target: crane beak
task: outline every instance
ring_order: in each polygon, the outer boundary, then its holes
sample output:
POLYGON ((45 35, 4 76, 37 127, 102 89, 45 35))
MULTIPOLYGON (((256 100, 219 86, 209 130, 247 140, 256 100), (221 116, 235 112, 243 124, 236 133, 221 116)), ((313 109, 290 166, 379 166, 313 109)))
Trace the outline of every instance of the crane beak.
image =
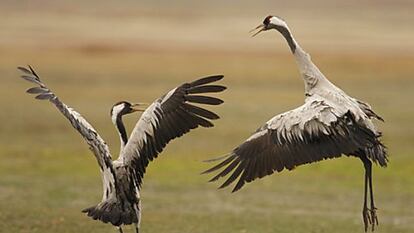
POLYGON ((252 37, 254 37, 261 32, 266 30, 266 26, 263 24, 260 25, 253 29, 248 32, 253 33, 252 37))
POLYGON ((138 111, 142 112, 146 110, 146 108, 150 105, 146 103, 134 103, 136 104, 132 104, 131 107, 132 110, 131 113, 134 112, 138 111))

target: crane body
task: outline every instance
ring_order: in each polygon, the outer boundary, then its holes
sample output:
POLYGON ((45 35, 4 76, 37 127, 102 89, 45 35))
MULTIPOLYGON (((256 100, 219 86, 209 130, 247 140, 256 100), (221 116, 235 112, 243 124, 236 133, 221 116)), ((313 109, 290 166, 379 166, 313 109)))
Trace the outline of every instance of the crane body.
POLYGON ((71 124, 82 136, 95 156, 101 172, 103 187, 103 194, 101 202, 94 206, 87 208, 82 211, 92 218, 118 227, 120 233, 124 232, 121 226, 135 224, 136 233, 138 233, 141 219, 141 202, 140 191, 144 175, 149 162, 155 159, 164 148, 168 142, 187 133, 191 130, 200 127, 213 127, 211 120, 215 120, 220 117, 213 112, 198 106, 202 104, 209 105, 219 105, 223 103, 221 99, 205 95, 207 93, 216 93, 224 91, 226 87, 219 85, 211 85, 211 83, 221 80, 223 75, 215 75, 202 78, 189 83, 182 84, 156 100, 148 108, 143 108, 144 104, 132 104, 126 101, 120 101, 113 106, 110 113, 112 121, 120 136, 121 148, 119 158, 113 161, 108 146, 93 127, 77 112, 62 102, 41 80, 34 70, 29 65, 29 68, 17 67, 23 73, 21 77, 37 86, 26 90, 30 94, 35 94, 38 100, 48 100, 69 120, 71 124), (125 127, 122 120, 123 116, 138 111, 144 111, 128 139, 125 127))
POLYGON ((274 117, 268 121, 244 142, 226 156, 220 158, 224 160, 203 173, 208 173, 216 171, 221 171, 209 181, 215 181, 228 175, 227 179, 219 188, 223 188, 238 180, 234 187, 233 192, 243 188, 244 184, 285 169, 291 170, 300 165, 321 161, 327 159, 338 158, 343 155, 357 157, 362 161, 365 169, 365 180, 363 209, 362 213, 365 230, 366 232, 370 224, 373 229, 378 222, 374 201, 372 183, 372 162, 384 167, 387 165, 388 161, 386 149, 380 140, 381 134, 371 120, 376 119, 383 121, 383 119, 373 111, 370 105, 348 95, 328 80, 312 61, 310 55, 297 43, 285 21, 277 16, 267 16, 261 25, 255 28, 256 32, 253 36, 263 31, 274 29, 280 32, 286 40, 295 59, 304 82, 305 90, 305 100, 303 105, 274 117), (368 190, 370 195, 370 208, 368 208, 368 190))

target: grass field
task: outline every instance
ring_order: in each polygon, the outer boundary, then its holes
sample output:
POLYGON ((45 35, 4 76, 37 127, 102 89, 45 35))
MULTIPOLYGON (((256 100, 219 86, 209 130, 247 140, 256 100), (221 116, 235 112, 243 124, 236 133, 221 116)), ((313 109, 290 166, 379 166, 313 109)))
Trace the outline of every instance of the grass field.
MULTIPOLYGON (((374 167, 374 186, 380 224, 378 233, 410 233, 414 231, 414 123, 414 77, 414 57, 413 4, 409 1, 379 2, 375 5, 361 4, 357 1, 328 3, 321 1, 302 6, 300 2, 287 3, 264 1, 253 4, 248 1, 230 1, 219 7, 220 1, 198 4, 182 0, 175 4, 165 1, 131 1, 106 3, 73 1, 71 5, 62 1, 41 1, 34 3, 1 2, 0 63, 1 91, 0 106, 0 232, 38 233, 59 232, 115 232, 114 228, 85 217, 80 210, 100 202, 102 188, 98 167, 86 145, 63 117, 49 103, 36 101, 24 92, 30 85, 18 78, 17 65, 32 64, 49 86, 63 101, 77 110, 94 126, 109 145, 115 158, 119 150, 118 136, 110 121, 109 111, 114 102, 124 99, 134 102, 150 102, 178 84, 204 75, 220 73, 225 75, 224 83, 229 89, 220 97, 226 101, 224 105, 212 108, 222 117, 213 129, 200 129, 170 143, 158 159, 149 166, 142 191, 143 205, 142 232, 171 233, 285 233, 364 232, 361 214, 363 194, 363 167, 358 159, 344 158, 305 166, 256 181, 235 194, 230 194, 231 189, 216 191, 217 184, 207 184, 208 176, 199 176, 200 172, 211 166, 200 161, 226 153, 243 141, 258 127, 274 115, 303 103, 303 83, 285 42, 274 31, 251 39, 247 32, 270 12, 286 17, 298 39, 327 77, 350 94, 370 103, 387 122, 378 124, 390 153, 390 166, 385 169, 374 167)), ((133 128, 138 116, 126 116, 128 128, 133 128)))

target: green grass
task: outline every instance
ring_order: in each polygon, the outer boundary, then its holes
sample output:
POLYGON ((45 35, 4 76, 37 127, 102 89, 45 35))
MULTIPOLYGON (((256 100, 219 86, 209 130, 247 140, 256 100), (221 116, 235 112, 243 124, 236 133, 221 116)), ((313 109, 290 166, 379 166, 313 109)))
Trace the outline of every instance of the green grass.
MULTIPOLYGON (((196 7, 190 12, 184 0, 171 11, 162 8, 163 1, 138 7, 131 1, 128 8, 102 5, 90 16, 87 7, 82 10, 59 5, 22 8, 18 2, 0 9, 8 18, 0 22, 4 35, 0 41, 0 94, 0 120, 2 124, 0 138, 0 232, 36 233, 61 232, 116 232, 113 228, 84 216, 80 211, 99 202, 102 195, 100 174, 94 158, 81 138, 50 103, 37 101, 23 92, 31 85, 18 77, 17 65, 31 64, 49 86, 64 102, 78 111, 94 126, 109 145, 115 159, 119 150, 118 136, 109 118, 110 107, 122 98, 134 102, 150 102, 178 84, 209 74, 221 73, 226 76, 222 83, 230 88, 219 97, 225 100, 225 105, 211 108, 222 117, 213 129, 198 129, 170 143, 161 155, 148 168, 142 191, 143 211, 142 232, 171 233, 287 233, 362 232, 363 167, 359 159, 343 158, 300 167, 291 172, 275 174, 248 185, 233 195, 231 189, 217 190, 218 184, 206 183, 210 176, 200 176, 200 172, 212 166, 201 161, 224 154, 242 142, 258 127, 273 116, 303 103, 303 83, 285 43, 276 33, 269 33, 253 40, 247 37, 247 31, 268 13, 267 8, 242 4, 244 8, 238 13, 228 5, 224 8, 208 6, 217 10, 211 18, 206 10, 196 7), (167 12, 163 21, 156 16, 167 12), (130 12, 125 16, 117 18, 123 12, 130 12), (228 17, 226 10, 236 15, 228 17), (160 27, 147 26, 160 23, 160 27)), ((413 33, 405 27, 412 17, 404 3, 393 8, 355 5, 340 8, 327 6, 329 13, 313 17, 294 4, 281 6, 282 13, 291 18, 299 37, 325 75, 349 94, 370 103, 387 122, 377 124, 384 134, 384 142, 389 147, 390 163, 387 169, 374 168, 374 188, 380 224, 376 232, 410 233, 414 231, 414 143, 414 111, 412 102, 414 98, 413 55, 404 50, 412 48, 412 40, 406 39, 413 33), (390 14, 387 22, 378 21, 376 16, 385 11, 390 14), (384 37, 384 29, 392 26, 395 37, 384 37), (316 31, 313 24, 323 26, 316 31), (353 8, 365 9, 358 13, 353 8)), ((132 129, 139 116, 126 116, 127 129, 132 129)))

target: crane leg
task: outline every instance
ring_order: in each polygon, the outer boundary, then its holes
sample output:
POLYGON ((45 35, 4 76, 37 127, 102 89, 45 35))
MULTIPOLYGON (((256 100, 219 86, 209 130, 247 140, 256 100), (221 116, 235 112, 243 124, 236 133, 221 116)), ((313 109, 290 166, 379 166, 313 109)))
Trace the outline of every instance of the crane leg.
POLYGON ((138 224, 135 224, 135 229, 136 233, 139 233, 139 228, 138 224))
MULTIPOLYGON (((367 204, 368 180, 368 172, 366 166, 365 167, 365 182, 364 187, 365 185, 364 192, 364 199, 362 215, 363 216, 364 228, 364 229, 366 233, 368 229, 368 225, 371 224, 371 217, 368 209, 367 204)), ((365 161, 364 164, 365 166, 365 161)))
POLYGON ((122 227, 120 226, 118 227, 119 233, 123 233, 122 227))
POLYGON ((373 190, 372 185, 372 163, 367 157, 363 155, 364 156, 360 156, 360 158, 364 164, 365 172, 365 179, 364 198, 363 211, 362 211, 365 233, 368 229, 368 226, 371 225, 371 230, 374 231, 375 227, 375 225, 378 225, 378 219, 376 213, 376 209, 377 209, 374 204, 373 190), (370 208, 367 207, 368 191, 369 188, 370 198, 370 208))
POLYGON ((372 231, 374 231, 375 224, 376 225, 378 225, 378 218, 376 214, 376 212, 377 208, 375 207, 373 194, 372 181, 372 171, 371 164, 370 162, 369 171, 369 181, 370 197, 371 205, 370 207, 371 217, 372 231))

